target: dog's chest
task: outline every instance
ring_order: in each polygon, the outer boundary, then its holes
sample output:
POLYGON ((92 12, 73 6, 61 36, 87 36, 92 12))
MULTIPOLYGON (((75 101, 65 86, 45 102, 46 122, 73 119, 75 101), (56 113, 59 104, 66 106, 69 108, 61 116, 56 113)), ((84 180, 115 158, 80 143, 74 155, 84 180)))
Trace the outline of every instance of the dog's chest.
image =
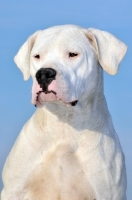
POLYGON ((48 144, 46 145, 46 149, 43 149, 42 153, 40 156, 29 177, 25 187, 27 190, 29 195, 33 200, 35 196, 35 198, 41 200, 47 200, 51 199, 56 200, 60 199, 61 200, 65 199, 78 200, 83 200, 85 199, 90 200, 94 200, 95 198, 94 194, 93 189, 89 181, 82 163, 81 162, 80 156, 78 152, 80 148, 81 140, 78 133, 72 128, 69 128, 67 124, 58 124, 59 127, 49 126, 47 121, 46 131, 45 135, 46 134, 49 139, 46 139, 48 144))

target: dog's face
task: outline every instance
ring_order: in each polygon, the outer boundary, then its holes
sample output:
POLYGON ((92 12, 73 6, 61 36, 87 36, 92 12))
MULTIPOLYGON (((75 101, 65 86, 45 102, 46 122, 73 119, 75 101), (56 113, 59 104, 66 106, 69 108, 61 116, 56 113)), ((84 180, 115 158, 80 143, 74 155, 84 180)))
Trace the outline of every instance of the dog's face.
POLYGON ((87 83, 87 87, 92 91, 96 85, 97 79, 92 82, 91 78, 95 77, 98 69, 97 64, 97 59, 93 48, 84 33, 82 33, 82 30, 78 30, 76 27, 64 28, 60 27, 58 28, 52 28, 48 30, 39 33, 32 49, 30 56, 30 68, 32 77, 34 82, 32 90, 32 103, 38 105, 42 104, 46 101, 55 101, 53 102, 59 101, 67 105, 71 105, 72 106, 76 104, 80 99, 83 94, 87 88, 86 89, 86 83, 89 79, 89 86, 87 83))
POLYGON ((33 79, 32 96, 32 103, 37 106, 41 106, 46 102, 51 102, 56 103, 60 102, 65 105, 71 106, 75 106, 78 102, 86 99, 91 98, 91 96, 96 90, 100 84, 101 80, 101 69, 100 64, 109 74, 114 74, 117 72, 118 66, 126 50, 126 46, 116 38, 109 33, 100 31, 95 29, 91 29, 87 30, 76 26, 70 25, 64 26, 59 26, 47 29, 43 31, 39 31, 32 35, 28 40, 21 48, 15 58, 16 63, 23 73, 26 80, 31 75, 33 79))

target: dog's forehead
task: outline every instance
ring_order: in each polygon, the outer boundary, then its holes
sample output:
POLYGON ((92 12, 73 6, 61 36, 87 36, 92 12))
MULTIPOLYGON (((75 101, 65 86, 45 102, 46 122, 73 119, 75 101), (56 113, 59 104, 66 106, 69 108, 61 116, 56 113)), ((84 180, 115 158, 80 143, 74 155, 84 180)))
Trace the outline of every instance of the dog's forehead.
POLYGON ((82 43, 86 44, 87 39, 84 33, 84 29, 81 28, 77 26, 67 25, 63 26, 59 26, 50 28, 40 32, 36 40, 35 45, 36 46, 42 47, 43 46, 47 47, 52 46, 63 46, 78 45, 82 46, 82 43))

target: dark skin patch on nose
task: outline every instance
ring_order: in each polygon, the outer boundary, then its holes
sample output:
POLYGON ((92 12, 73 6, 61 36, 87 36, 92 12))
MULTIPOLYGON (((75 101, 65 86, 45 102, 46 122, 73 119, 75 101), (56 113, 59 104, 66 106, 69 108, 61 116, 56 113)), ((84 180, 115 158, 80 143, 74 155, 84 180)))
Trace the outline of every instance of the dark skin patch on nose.
POLYGON ((55 80, 56 76, 56 71, 54 69, 50 68, 42 68, 38 70, 36 74, 36 79, 38 83, 43 90, 44 92, 48 92, 48 91, 47 89, 49 84, 54 80, 55 80))

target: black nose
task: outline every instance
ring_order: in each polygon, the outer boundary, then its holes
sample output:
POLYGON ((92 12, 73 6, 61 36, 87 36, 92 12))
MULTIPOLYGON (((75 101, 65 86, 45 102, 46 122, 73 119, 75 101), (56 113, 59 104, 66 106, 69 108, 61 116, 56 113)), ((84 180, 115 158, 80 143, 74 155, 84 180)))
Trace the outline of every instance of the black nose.
POLYGON ((55 80, 56 75, 56 71, 54 69, 50 68, 42 68, 38 70, 36 74, 36 78, 41 88, 45 89, 45 87, 46 89, 48 85, 54 80, 55 80))

